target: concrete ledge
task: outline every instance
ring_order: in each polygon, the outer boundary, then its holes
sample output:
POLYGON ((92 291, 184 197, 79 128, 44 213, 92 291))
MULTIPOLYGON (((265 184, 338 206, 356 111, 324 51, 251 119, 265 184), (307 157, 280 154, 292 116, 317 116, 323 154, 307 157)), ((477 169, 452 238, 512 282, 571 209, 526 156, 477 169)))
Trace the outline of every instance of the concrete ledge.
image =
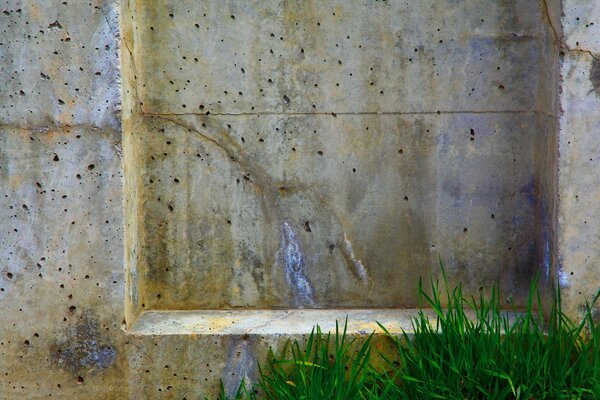
MULTIPOLYGON (((348 320, 348 333, 355 334, 369 334, 373 332, 382 332, 376 322, 380 323, 392 333, 413 332, 411 320, 418 315, 418 309, 291 309, 289 310, 213 310, 191 311, 147 311, 141 314, 131 329, 125 331, 132 335, 269 335, 282 336, 304 334, 309 334, 315 325, 319 325, 324 332, 335 331, 335 321, 339 321, 342 328, 347 316, 348 320)), ((435 320, 435 313, 431 310, 423 310, 431 320, 435 320)), ((468 313, 469 318, 475 319, 474 313, 468 313)), ((511 324, 516 316, 511 312, 511 324)))
MULTIPOLYGON (((403 330, 412 332, 411 317, 417 316, 418 310, 413 309, 290 309, 288 310, 213 310, 191 311, 148 311, 141 313, 131 329, 127 330, 127 334, 138 335, 182 335, 199 334, 222 335, 241 335, 245 334, 262 335, 284 335, 307 334, 318 324, 324 332, 335 331, 335 322, 339 320, 341 327, 348 316, 348 332, 352 333, 367 334, 375 331, 382 332, 376 322, 383 324, 390 332, 399 333, 403 330)), ((428 316, 435 318, 434 313, 427 311, 428 316)))

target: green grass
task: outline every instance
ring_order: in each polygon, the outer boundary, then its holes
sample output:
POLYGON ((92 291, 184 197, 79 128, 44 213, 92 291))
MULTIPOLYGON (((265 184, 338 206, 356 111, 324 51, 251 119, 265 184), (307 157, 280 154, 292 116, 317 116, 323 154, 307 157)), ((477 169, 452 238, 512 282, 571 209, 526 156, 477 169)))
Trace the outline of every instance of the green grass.
POLYGON ((248 390, 243 383, 234 399, 304 399, 308 400, 327 399, 527 399, 600 399, 600 327, 595 324, 592 309, 600 294, 588 305, 581 321, 573 322, 562 312, 560 290, 555 293, 551 309, 546 315, 543 311, 540 291, 535 280, 532 285, 526 309, 521 313, 502 311, 498 288, 475 299, 463 295, 461 286, 440 289, 439 283, 430 280, 430 296, 420 282, 418 289, 425 306, 435 312, 436 319, 428 318, 422 310, 412 321, 414 334, 392 335, 382 326, 395 351, 376 353, 372 346, 374 335, 358 341, 355 335, 351 340, 346 333, 346 324, 341 330, 337 325, 335 334, 324 334, 317 326, 303 345, 294 340, 278 355, 271 353, 269 364, 260 367, 260 375, 256 384, 248 390))

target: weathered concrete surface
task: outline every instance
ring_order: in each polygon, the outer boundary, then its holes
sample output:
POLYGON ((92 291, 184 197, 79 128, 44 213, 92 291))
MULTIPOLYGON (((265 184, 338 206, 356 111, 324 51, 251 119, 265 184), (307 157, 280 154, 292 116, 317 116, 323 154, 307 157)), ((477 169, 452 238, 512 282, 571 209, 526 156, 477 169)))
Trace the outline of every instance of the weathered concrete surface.
MULTIPOLYGON (((273 307, 414 306, 416 278, 428 274, 440 255, 446 262, 452 281, 463 280, 470 291, 500 281, 507 297, 519 302, 533 272, 561 277, 570 313, 598 287, 596 158, 597 98, 598 7, 589 1, 564 1, 565 45, 561 42, 560 1, 520 1, 314 2, 128 1, 93 0, 89 2, 0 0, 0 74, 3 84, 0 94, 0 249, 0 398, 193 399, 215 394, 221 378, 230 392, 241 378, 255 376, 255 358, 264 359, 269 345, 277 349, 287 337, 274 334, 191 334, 181 326, 167 335, 158 328, 180 309, 273 307), (559 175, 560 203, 556 204, 557 54, 563 48, 559 175), (144 331, 123 331, 143 310, 144 331), (120 85, 118 64, 119 30, 123 33, 120 85), (167 317, 153 324, 147 316, 159 311, 167 317), (118 110, 123 89, 122 120, 118 110)), ((269 321, 263 314, 245 324, 269 321)))
POLYGON ((208 309, 238 307, 382 307, 415 306, 415 282, 437 263, 438 256, 449 255, 449 268, 466 282, 475 285, 499 280, 518 294, 518 285, 526 283, 535 264, 531 238, 534 234, 537 183, 531 170, 535 141, 538 119, 530 114, 430 115, 256 116, 180 116, 147 119, 139 146, 145 146, 145 192, 141 200, 146 210, 143 221, 147 241, 140 257, 147 260, 147 270, 140 268, 140 302, 148 309, 208 309), (292 263, 303 256, 302 270, 292 263), (470 129, 477 131, 475 141, 471 141, 470 129))
POLYGON ((444 110, 487 111, 544 109, 535 105, 545 99, 537 97, 540 56, 545 49, 543 41, 547 28, 541 21, 542 10, 539 4, 527 0, 474 3, 426 0, 417 2, 306 1, 301 5, 288 1, 206 2, 174 1, 138 2, 133 8, 136 20, 136 52, 142 56, 135 73, 144 85, 137 87, 146 112, 181 113, 208 111, 212 113, 275 112, 416 112, 444 110))
POLYGON ((0 302, 4 309, 0 316, 0 399, 47 398, 49 394, 61 398, 118 398, 123 391, 117 383, 124 373, 125 358, 121 325, 123 287, 122 254, 122 228, 121 171, 118 153, 118 135, 116 131, 76 127, 68 128, 48 127, 48 129, 0 128, 0 167, 2 224, 0 274, 0 302), (86 381, 78 385, 79 376, 86 381))
MULTIPOLYGON (((357 332, 365 335, 374 332, 381 333, 382 331, 378 324, 382 324, 390 333, 401 334, 403 330, 409 335, 413 334, 412 324, 413 318, 419 313, 419 309, 288 309, 286 310, 213 310, 191 311, 147 311, 139 318, 134 329, 129 331, 132 335, 213 335, 217 336, 228 335, 282 335, 304 335, 312 330, 317 323, 324 333, 328 331, 334 332, 336 328, 336 320, 340 329, 346 328, 348 332, 357 332)), ((434 309, 424 309, 424 315, 433 320, 437 317, 434 309)), ((518 314, 508 310, 506 314, 510 321, 514 321, 518 314)), ((472 320, 476 319, 475 310, 467 310, 466 315, 472 320)))
POLYGON ((12 1, 0 2, 0 169, 0 305, 0 399, 71 398, 122 398, 126 393, 121 381, 125 373, 125 336, 121 333, 123 285, 122 238, 123 234, 118 67, 118 9, 113 2, 12 1))
POLYGON ((87 125, 118 130, 120 126, 117 114, 119 101, 117 42, 119 27, 116 8, 112 2, 95 0, 85 4, 54 1, 37 1, 5 0, 0 3, 2 9, 0 51, 2 90, 0 97, 0 123, 28 127, 38 127, 56 125, 87 125))
POLYGON ((470 291, 500 281, 508 298, 521 305, 532 274, 541 269, 550 270, 552 236, 541 237, 553 214, 541 207, 552 208, 553 182, 543 176, 555 158, 550 148, 557 104, 555 88, 558 52, 545 5, 526 1, 477 4, 431 1, 408 5, 401 2, 265 2, 155 2, 123 2, 124 94, 131 107, 124 114, 126 166, 127 220, 131 231, 127 324, 143 310, 291 307, 413 307, 418 302, 413 288, 419 276, 427 276, 439 257, 446 260, 452 283, 461 279, 470 291))
POLYGON ((123 318, 123 250, 122 181, 118 70, 118 9, 112 1, 0 1, 0 180, 0 305, 0 399, 70 398, 114 399, 126 397, 126 372, 125 336, 120 328, 123 318))
POLYGON ((560 203, 558 219, 559 229, 559 274, 566 310, 573 316, 584 310, 585 300, 589 300, 600 288, 600 221, 600 178, 598 171, 600 164, 600 143, 597 138, 600 124, 600 3, 565 0, 563 4, 563 23, 564 37, 562 41, 563 57, 561 69, 562 83, 560 127, 559 136, 559 193, 560 203))

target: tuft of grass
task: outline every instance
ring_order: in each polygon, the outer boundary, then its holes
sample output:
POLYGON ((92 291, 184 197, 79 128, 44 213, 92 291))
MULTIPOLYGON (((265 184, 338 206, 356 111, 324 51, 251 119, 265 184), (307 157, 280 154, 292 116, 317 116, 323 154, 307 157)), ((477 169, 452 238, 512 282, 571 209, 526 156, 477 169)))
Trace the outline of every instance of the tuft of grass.
MULTIPOLYGON (((296 341, 290 346, 291 358, 278 357, 271 353, 272 360, 265 371, 260 367, 260 377, 258 388, 263 398, 271 400, 298 399, 329 399, 336 400, 359 399, 364 390, 364 386, 369 382, 369 375, 367 370, 369 366, 372 334, 358 347, 358 351, 352 355, 357 337, 350 339, 347 333, 347 320, 341 333, 337 321, 334 337, 329 333, 323 334, 319 326, 312 331, 303 347, 296 341)), ((282 353, 286 354, 288 349, 284 349, 282 353)))
POLYGON ((572 322, 561 310, 560 289, 556 293, 548 320, 544 320, 540 291, 535 278, 531 287, 526 309, 522 313, 502 311, 498 288, 494 287, 488 298, 482 294, 478 298, 465 298, 460 285, 451 290, 445 284, 444 303, 438 283, 431 280, 431 296, 426 293, 420 281, 419 292, 436 315, 435 321, 430 320, 422 311, 412 320, 414 332, 411 338, 406 332, 398 339, 382 328, 395 342, 401 365, 395 369, 391 363, 381 379, 387 392, 370 398, 413 399, 600 399, 600 332, 592 316, 592 305, 597 301, 598 295, 591 305, 587 305, 585 317, 578 323, 572 322), (469 311, 476 313, 473 319, 469 317, 469 311))
POLYGON ((552 305, 546 320, 537 279, 533 280, 526 308, 521 312, 502 310, 499 290, 495 286, 489 294, 482 293, 477 297, 465 297, 460 284, 450 290, 442 265, 444 287, 430 278, 430 295, 419 281, 419 295, 427 309, 433 310, 435 319, 428 317, 422 308, 412 320, 413 334, 405 332, 398 336, 392 335, 383 325, 379 326, 393 342, 396 354, 379 354, 384 365, 373 365, 371 358, 372 333, 362 344, 347 335, 347 320, 341 333, 337 323, 335 335, 323 334, 317 325, 303 346, 297 341, 289 343, 280 355, 270 354, 270 362, 264 367, 259 366, 260 375, 257 384, 250 390, 242 383, 235 399, 305 400, 328 399, 382 399, 478 399, 517 400, 600 399, 600 327, 593 319, 592 308, 600 296, 600 292, 586 308, 584 317, 578 323, 571 320, 562 312, 560 289, 554 293, 552 305))

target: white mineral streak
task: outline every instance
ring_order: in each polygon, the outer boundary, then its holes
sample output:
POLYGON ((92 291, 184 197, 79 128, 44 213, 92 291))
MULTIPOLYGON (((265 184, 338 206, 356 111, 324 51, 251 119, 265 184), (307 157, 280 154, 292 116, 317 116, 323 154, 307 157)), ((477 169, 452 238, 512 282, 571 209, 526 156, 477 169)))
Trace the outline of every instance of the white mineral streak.
POLYGON ((561 287, 565 287, 569 286, 570 281, 569 277, 570 276, 561 269, 559 269, 558 272, 558 279, 560 286, 561 287))
POLYGON ((296 306, 300 307, 307 306, 313 306, 315 303, 313 297, 313 290, 306 274, 306 265, 304 259, 297 237, 296 233, 292 227, 285 221, 281 227, 281 240, 280 249, 278 253, 278 261, 282 261, 284 266, 286 281, 294 290, 294 294, 296 306))
POLYGON ((356 258, 351 242, 344 231, 344 241, 346 253, 352 262, 353 262, 355 273, 358 277, 364 284, 368 283, 368 275, 367 270, 364 266, 360 259, 356 258))

